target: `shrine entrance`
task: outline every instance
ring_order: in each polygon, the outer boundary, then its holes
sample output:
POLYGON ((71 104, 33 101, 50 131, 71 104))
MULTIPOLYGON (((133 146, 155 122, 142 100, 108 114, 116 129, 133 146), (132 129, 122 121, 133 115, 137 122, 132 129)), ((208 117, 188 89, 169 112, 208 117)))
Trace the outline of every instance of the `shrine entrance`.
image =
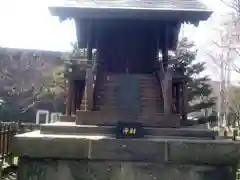
POLYGON ((129 73, 153 73, 153 67, 157 57, 157 51, 159 47, 158 46, 158 40, 160 37, 160 32, 157 34, 153 23, 149 23, 146 21, 130 21, 117 22, 107 21, 101 24, 100 23, 96 24, 96 28, 98 31, 96 36, 98 37, 96 40, 98 48, 97 47, 99 57, 105 64, 107 72, 122 73, 128 72, 129 73))

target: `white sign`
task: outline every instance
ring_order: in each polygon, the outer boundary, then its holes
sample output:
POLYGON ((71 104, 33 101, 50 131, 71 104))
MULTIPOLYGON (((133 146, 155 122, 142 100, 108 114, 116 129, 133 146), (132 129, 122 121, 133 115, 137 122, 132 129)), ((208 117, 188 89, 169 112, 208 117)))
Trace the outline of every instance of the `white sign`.
POLYGON ((36 124, 48 124, 49 122, 49 111, 45 110, 37 110, 36 117, 36 124))
POLYGON ((54 112, 52 113, 51 114, 51 123, 58 122, 60 121, 60 116, 63 114, 59 112, 54 112))

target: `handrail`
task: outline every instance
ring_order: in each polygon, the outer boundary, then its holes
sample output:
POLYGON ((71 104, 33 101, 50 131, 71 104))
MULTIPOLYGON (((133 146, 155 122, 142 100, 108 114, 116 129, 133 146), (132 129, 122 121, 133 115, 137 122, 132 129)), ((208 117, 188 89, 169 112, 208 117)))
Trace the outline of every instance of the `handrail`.
POLYGON ((94 98, 95 86, 97 77, 96 77, 98 70, 98 65, 96 53, 97 53, 96 51, 93 57, 92 66, 86 69, 86 84, 87 94, 86 92, 87 100, 87 109, 88 111, 92 111, 94 106, 94 98))
POLYGON ((90 111, 93 109, 93 91, 94 77, 93 73, 92 68, 87 68, 86 73, 86 86, 87 94, 86 92, 87 99, 86 97, 87 105, 87 110, 90 111))
POLYGON ((171 114, 172 112, 172 68, 169 68, 165 71, 163 67, 163 62, 161 61, 159 62, 160 70, 158 72, 159 79, 162 93, 163 100, 164 112, 166 114, 171 114))

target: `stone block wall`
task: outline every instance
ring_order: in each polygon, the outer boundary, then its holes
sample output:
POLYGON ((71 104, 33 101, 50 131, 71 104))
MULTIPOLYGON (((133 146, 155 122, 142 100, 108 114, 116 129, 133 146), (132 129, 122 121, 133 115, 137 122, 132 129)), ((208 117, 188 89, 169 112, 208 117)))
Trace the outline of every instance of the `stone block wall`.
POLYGON ((20 163, 18 176, 18 180, 159 180, 157 179, 166 180, 231 180, 235 180, 231 168, 225 167, 202 166, 184 165, 156 164, 157 163, 121 162, 105 161, 63 160, 41 159, 31 159, 21 158, 20 163))

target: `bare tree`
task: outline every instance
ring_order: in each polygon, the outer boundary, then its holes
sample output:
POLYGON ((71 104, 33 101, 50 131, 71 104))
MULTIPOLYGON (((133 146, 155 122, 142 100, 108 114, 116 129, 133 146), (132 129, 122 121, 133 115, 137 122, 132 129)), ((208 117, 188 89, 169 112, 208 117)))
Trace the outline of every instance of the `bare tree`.
POLYGON ((231 47, 232 43, 230 37, 232 36, 230 30, 229 32, 225 25, 221 26, 217 31, 218 35, 217 40, 214 40, 212 49, 208 52, 207 53, 210 58, 215 66, 217 68, 220 81, 220 85, 219 89, 220 89, 218 101, 217 105, 218 113, 218 125, 221 126, 225 126, 228 124, 227 120, 229 105, 229 97, 228 92, 231 76, 230 78, 231 73, 230 73, 233 63, 235 56, 235 54, 231 47))
MULTIPOLYGON (((231 10, 228 14, 224 15, 227 16, 227 17, 223 24, 225 31, 225 43, 221 45, 225 47, 223 48, 227 48, 231 51, 231 55, 234 56, 235 59, 238 59, 240 56, 240 0, 221 0, 226 6, 227 7, 231 9, 231 10)), ((232 70, 238 73, 240 73, 240 66, 236 62, 232 62, 231 65, 230 70, 232 70)))
POLYGON ((14 104, 20 108, 19 111, 21 112, 25 112, 41 99, 45 92, 49 91, 48 84, 52 83, 52 71, 50 71, 50 67, 46 66, 44 56, 41 52, 35 51, 15 50, 11 49, 7 49, 1 48, 0 51, 0 84, 1 88, 0 93, 0 97, 4 100, 10 102, 14 102, 14 104))
POLYGON ((236 17, 240 17, 240 0, 221 0, 222 3, 226 5, 226 6, 232 10, 232 13, 236 15, 236 17))
POLYGON ((219 71, 220 85, 220 91, 218 105, 218 109, 219 125, 224 125, 228 124, 227 120, 229 108, 229 94, 228 94, 230 83, 231 73, 235 71, 235 72, 240 73, 240 68, 236 61, 240 55, 240 0, 221 0, 226 6, 232 10, 223 16, 222 21, 221 27, 217 28, 217 34, 219 35, 218 39, 213 41, 213 49, 207 54, 212 60, 216 66, 219 71))

